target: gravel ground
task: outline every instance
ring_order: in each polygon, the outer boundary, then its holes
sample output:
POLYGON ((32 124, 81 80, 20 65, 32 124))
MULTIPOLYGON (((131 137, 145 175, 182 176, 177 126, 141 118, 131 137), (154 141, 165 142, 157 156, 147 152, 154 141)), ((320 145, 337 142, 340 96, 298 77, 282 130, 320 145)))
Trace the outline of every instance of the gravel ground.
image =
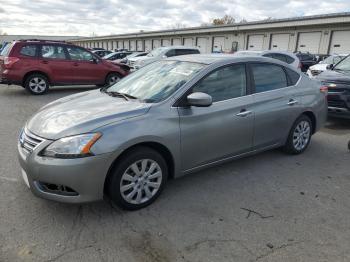
POLYGON ((152 205, 139 211, 129 212, 114 209, 104 202, 81 205, 69 205, 52 202, 36 198, 26 187, 20 176, 20 170, 16 154, 17 136, 26 119, 43 105, 60 97, 90 89, 86 88, 56 88, 44 96, 31 96, 20 87, 0 85, 0 148, 2 154, 0 158, 0 261, 136 261, 149 262, 186 261, 235 261, 306 261, 311 262, 332 261, 350 261, 350 177, 349 166, 350 154, 346 145, 350 137, 350 121, 330 120, 326 127, 314 136, 309 148, 303 155, 289 156, 274 150, 170 181, 162 196, 152 205))

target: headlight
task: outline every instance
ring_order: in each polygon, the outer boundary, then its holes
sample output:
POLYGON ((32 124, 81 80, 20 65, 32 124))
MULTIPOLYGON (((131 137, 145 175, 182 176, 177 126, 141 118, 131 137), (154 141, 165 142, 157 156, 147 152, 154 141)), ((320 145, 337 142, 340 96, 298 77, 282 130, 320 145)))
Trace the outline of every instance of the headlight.
POLYGON ((94 155, 90 150, 94 144, 102 135, 99 133, 92 133, 90 134, 85 134, 74 136, 69 137, 65 137, 55 141, 42 151, 42 155, 45 156, 59 158, 77 158, 89 156, 94 155))

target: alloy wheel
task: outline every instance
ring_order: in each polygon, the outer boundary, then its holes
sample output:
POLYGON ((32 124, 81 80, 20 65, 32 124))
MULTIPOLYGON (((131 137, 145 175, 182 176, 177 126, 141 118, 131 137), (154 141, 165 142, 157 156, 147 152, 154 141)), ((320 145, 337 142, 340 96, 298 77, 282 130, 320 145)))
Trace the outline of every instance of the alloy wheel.
POLYGON ((307 146, 310 139, 311 131, 311 127, 309 122, 307 121, 301 121, 296 127, 293 134, 293 145, 296 150, 301 151, 307 146))
POLYGON ((120 183, 120 191, 121 195, 125 201, 131 204, 141 204, 146 202, 150 200, 157 193, 161 186, 163 176, 162 171, 159 165, 156 161, 149 159, 143 159, 135 162, 128 167, 122 176, 120 183))
POLYGON ((108 81, 109 86, 110 86, 118 82, 120 79, 117 75, 114 75, 109 78, 109 83, 108 81))
POLYGON ((33 77, 29 82, 29 87, 32 92, 37 93, 41 93, 45 91, 47 87, 47 84, 45 80, 39 77, 33 77))

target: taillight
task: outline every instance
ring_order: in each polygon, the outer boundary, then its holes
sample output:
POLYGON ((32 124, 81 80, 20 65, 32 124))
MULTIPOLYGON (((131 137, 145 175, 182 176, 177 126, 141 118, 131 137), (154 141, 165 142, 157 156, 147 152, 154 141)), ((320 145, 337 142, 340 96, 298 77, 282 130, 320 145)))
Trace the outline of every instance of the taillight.
POLYGON ((301 69, 303 65, 301 64, 303 63, 299 62, 298 67, 299 68, 301 69))
POLYGON ((328 86, 321 86, 320 88, 320 92, 323 93, 327 94, 328 90, 328 86))
POLYGON ((4 57, 4 67, 7 69, 11 68, 18 60, 19 62, 19 58, 15 57, 4 57))

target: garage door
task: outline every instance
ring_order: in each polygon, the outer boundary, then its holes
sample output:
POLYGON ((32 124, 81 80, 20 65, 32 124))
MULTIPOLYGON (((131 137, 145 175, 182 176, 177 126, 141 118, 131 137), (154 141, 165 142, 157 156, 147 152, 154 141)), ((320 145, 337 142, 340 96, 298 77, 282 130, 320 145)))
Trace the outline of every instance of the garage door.
POLYGON ((288 51, 289 50, 290 34, 272 34, 270 48, 272 50, 288 51))
POLYGON ((162 39, 162 46, 170 46, 171 44, 170 40, 168 39, 162 39))
POLYGON ((184 38, 184 46, 190 47, 194 45, 193 40, 193 38, 184 38))
POLYGON ((211 52, 209 50, 209 38, 207 37, 198 37, 197 40, 197 46, 199 49, 201 53, 207 53, 211 52))
POLYGON ((350 53, 350 31, 333 31, 332 34, 332 38, 330 48, 330 54, 335 54, 333 53, 340 54, 346 54, 350 53))
POLYGON ((161 46, 161 41, 158 39, 154 39, 153 42, 153 49, 157 48, 161 46))
POLYGON ((307 33, 299 33, 297 51, 304 52, 309 52, 313 54, 318 54, 319 52, 321 36, 321 32, 311 32, 307 33))
POLYGON ((149 40, 145 40, 145 52, 150 52, 152 49, 152 40, 148 39, 149 40))
POLYGON ((249 35, 248 38, 248 42, 247 49, 250 50, 263 50, 264 39, 264 35, 260 34, 256 35, 249 35))
POLYGON ((176 38, 172 39, 172 45, 174 46, 178 46, 182 45, 181 40, 181 38, 176 38))
POLYGON ((136 40, 131 40, 130 43, 130 51, 136 51, 136 40))
POLYGON ((220 53, 224 51, 225 49, 225 37, 214 37, 213 42, 213 50, 211 51, 215 52, 220 53))
POLYGON ((124 49, 125 49, 129 50, 130 46, 129 45, 129 41, 124 41, 124 49))
POLYGON ((141 40, 137 40, 137 51, 143 51, 143 41, 141 40))

